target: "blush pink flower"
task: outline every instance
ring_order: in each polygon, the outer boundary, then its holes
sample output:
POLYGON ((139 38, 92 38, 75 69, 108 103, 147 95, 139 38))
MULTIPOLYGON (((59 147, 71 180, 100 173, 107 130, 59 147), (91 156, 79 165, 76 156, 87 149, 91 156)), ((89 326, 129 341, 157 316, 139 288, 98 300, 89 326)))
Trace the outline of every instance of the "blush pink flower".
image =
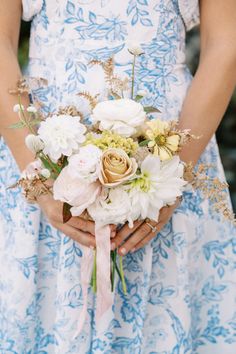
POLYGON ((67 203, 72 206, 71 211, 72 216, 78 216, 82 214, 90 205, 92 205, 100 194, 102 189, 102 187, 99 181, 89 183, 81 179, 75 178, 72 177, 69 172, 68 165, 62 171, 54 183, 53 190, 54 199, 62 201, 67 203))

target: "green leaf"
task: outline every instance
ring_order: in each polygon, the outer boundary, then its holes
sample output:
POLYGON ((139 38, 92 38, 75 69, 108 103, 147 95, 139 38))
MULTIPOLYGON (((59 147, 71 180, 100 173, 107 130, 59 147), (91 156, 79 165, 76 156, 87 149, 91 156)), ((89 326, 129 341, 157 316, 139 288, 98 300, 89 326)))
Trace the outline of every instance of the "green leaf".
POLYGON ((40 155, 39 156, 39 157, 41 160, 45 168, 49 170, 51 172, 52 172, 52 168, 51 164, 47 161, 47 159, 40 155))
POLYGON ((68 165, 68 161, 67 157, 64 156, 64 157, 62 161, 62 167, 61 165, 62 169, 64 168, 68 165))
POLYGON ((34 126, 39 124, 43 121, 40 119, 35 119, 29 122, 29 124, 30 126, 34 126))
POLYGON ((19 122, 15 123, 9 126, 10 129, 17 129, 26 127, 26 124, 22 122, 19 122))
POLYGON ((140 95, 136 95, 135 100, 137 102, 141 101, 140 100, 144 98, 144 97, 140 95))
POLYGON ((145 108, 144 106, 144 111, 147 113, 160 113, 162 112, 155 107, 151 106, 146 106, 145 108))
POLYGON ((68 203, 64 203, 63 206, 63 223, 69 222, 68 221, 71 219, 72 215, 70 211, 71 207, 72 208, 68 203))
POLYGON ((39 153, 38 157, 40 158, 45 168, 49 170, 55 178, 54 179, 60 174, 61 170, 61 168, 55 163, 50 160, 49 162, 43 155, 39 153))
POLYGON ((144 140, 139 143, 139 146, 143 147, 141 146, 147 146, 150 141, 151 140, 146 139, 148 140, 144 140))

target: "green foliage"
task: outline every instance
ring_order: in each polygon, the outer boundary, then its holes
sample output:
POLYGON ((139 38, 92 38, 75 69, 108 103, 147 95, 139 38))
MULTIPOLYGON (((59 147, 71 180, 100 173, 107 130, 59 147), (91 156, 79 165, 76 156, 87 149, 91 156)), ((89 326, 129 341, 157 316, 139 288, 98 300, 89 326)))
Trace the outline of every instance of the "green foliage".
POLYGON ((18 54, 18 58, 20 66, 24 72, 28 62, 29 44, 29 38, 30 28, 30 24, 23 21, 21 27, 20 42, 18 54))

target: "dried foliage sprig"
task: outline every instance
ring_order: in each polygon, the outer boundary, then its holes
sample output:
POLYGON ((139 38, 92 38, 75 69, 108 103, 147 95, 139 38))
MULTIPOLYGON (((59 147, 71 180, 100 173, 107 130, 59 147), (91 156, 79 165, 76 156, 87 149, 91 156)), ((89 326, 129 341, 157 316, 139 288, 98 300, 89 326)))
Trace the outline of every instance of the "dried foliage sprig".
POLYGON ((30 89, 28 82, 26 79, 27 78, 22 78, 17 81, 16 86, 14 89, 10 89, 8 90, 9 94, 14 95, 21 95, 26 93, 29 94, 31 90, 30 89))
POLYGON ((92 60, 90 63, 91 66, 97 65, 101 66, 104 72, 105 80, 106 82, 109 86, 109 88, 111 95, 115 96, 115 98, 121 98, 122 95, 123 97, 123 92, 128 90, 129 88, 129 79, 127 78, 122 79, 117 76, 114 72, 114 58, 112 57, 105 61, 105 62, 98 60, 92 60))
POLYGON ((48 81, 46 79, 42 78, 28 77, 29 78, 23 77, 17 81, 16 86, 15 88, 11 89, 8 90, 9 94, 14 95, 18 95, 29 94, 33 91, 31 90, 38 87, 46 86, 48 85, 48 81))
POLYGON ((83 92, 79 92, 77 95, 86 99, 89 103, 91 109, 93 110, 96 106, 98 102, 98 98, 99 94, 98 94, 94 96, 90 94, 90 93, 86 91, 81 91, 83 92))
POLYGON ((235 215, 232 210, 229 202, 228 195, 228 184, 219 180, 219 178, 209 176, 207 172, 214 166, 207 164, 199 164, 194 171, 193 165, 190 163, 185 166, 184 179, 190 183, 195 190, 200 190, 206 200, 207 198, 211 203, 213 207, 214 211, 222 215, 227 220, 231 222, 236 226, 236 220, 235 215))
POLYGON ((24 196, 29 203, 35 203, 39 197, 43 195, 52 194, 52 187, 47 184, 45 179, 42 179, 38 176, 34 176, 36 177, 30 178, 25 177, 20 179, 17 183, 12 186, 7 189, 9 189, 17 187, 21 187, 23 192, 24 196))
POLYGON ((58 115, 68 115, 73 117, 77 117, 76 116, 81 118, 82 121, 84 119, 84 115, 73 105, 68 105, 70 106, 60 107, 59 106, 58 115))

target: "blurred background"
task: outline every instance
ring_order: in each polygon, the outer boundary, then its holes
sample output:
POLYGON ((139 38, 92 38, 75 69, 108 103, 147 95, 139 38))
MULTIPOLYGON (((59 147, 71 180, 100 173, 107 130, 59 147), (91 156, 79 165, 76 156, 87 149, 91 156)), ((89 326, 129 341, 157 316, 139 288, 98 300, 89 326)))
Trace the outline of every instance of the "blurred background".
MULTIPOLYGON (((222 160, 225 170, 227 180, 229 184, 231 196, 233 204, 234 210, 236 213, 236 90, 228 108, 224 118, 217 132, 217 138, 219 145, 222 160)), ((199 54, 199 33, 197 28, 188 33, 187 40, 187 61, 190 68, 194 75, 198 62, 199 54)), ((28 43, 30 27, 30 24, 23 22, 22 25, 20 38, 19 59, 20 64, 23 70, 27 66, 28 50, 28 43)))

